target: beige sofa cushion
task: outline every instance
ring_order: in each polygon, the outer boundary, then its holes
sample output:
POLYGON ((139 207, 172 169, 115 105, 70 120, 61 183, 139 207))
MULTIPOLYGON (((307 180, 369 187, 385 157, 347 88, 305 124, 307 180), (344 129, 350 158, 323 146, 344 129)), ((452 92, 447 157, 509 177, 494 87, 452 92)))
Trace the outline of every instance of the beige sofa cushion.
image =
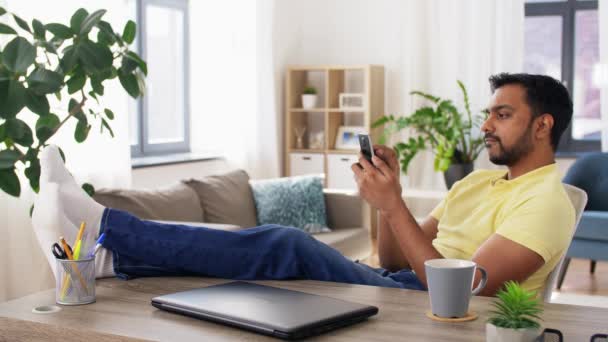
POLYGON ((194 189, 199 198, 204 213, 205 221, 212 223, 220 223, 237 225, 244 228, 257 226, 256 211, 253 196, 249 183, 249 177, 245 171, 241 170, 236 170, 225 174, 206 177, 202 179, 191 179, 183 182, 194 189))
POLYGON ((101 189, 97 190, 94 196, 95 201, 107 207, 113 208, 126 211, 142 219, 153 220, 182 221, 200 222, 205 221, 198 196, 191 188, 184 184, 180 183, 174 185, 156 190, 135 190, 101 189))

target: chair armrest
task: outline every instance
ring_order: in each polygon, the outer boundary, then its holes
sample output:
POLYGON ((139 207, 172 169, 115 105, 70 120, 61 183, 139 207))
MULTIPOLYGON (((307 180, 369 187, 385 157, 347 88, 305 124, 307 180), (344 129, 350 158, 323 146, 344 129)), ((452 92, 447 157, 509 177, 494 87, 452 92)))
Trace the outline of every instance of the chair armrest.
POLYGON ((574 237, 576 239, 586 239, 595 240, 608 241, 608 212, 602 211, 584 211, 582 215, 574 237))
POLYGON ((349 191, 331 190, 324 189, 324 193, 327 215, 328 226, 333 229, 363 227, 362 209, 363 201, 356 192, 349 191))

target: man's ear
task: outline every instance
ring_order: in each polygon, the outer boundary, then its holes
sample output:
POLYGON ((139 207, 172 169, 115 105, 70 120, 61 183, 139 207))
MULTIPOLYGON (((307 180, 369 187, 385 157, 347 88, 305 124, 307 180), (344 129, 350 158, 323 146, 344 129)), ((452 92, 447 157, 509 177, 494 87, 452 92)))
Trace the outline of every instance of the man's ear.
POLYGON ((537 119, 539 120, 538 125, 537 136, 540 138, 547 136, 550 138, 553 125, 554 125, 554 120, 552 115, 548 114, 543 114, 537 119))

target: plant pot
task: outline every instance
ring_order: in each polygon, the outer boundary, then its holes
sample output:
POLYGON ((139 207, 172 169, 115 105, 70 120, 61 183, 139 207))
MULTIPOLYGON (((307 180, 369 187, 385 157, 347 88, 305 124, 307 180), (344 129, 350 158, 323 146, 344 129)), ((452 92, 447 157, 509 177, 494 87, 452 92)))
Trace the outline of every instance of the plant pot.
POLYGON ((449 168, 444 173, 444 178, 447 188, 450 190, 454 183, 462 179, 466 176, 473 171, 474 166, 472 162, 468 163, 460 164, 451 164, 449 168))
POLYGON ((534 328, 516 329, 512 329, 497 327, 490 323, 486 323, 486 342, 533 342, 537 340, 537 337, 541 334, 540 329, 534 328))
POLYGON ((303 94, 302 97, 302 106, 304 109, 308 109, 315 108, 317 99, 317 95, 311 94, 303 94))

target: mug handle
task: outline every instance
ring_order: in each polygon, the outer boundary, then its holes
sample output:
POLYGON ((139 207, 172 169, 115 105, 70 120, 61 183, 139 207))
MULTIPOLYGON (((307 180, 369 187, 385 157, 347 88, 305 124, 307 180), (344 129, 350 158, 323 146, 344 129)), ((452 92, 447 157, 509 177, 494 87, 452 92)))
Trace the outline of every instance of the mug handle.
POLYGON ((488 279, 487 272, 483 267, 477 265, 476 268, 478 270, 481 272, 482 276, 481 280, 477 287, 472 291, 472 295, 474 296, 480 293, 485 287, 487 283, 487 277, 488 279))

